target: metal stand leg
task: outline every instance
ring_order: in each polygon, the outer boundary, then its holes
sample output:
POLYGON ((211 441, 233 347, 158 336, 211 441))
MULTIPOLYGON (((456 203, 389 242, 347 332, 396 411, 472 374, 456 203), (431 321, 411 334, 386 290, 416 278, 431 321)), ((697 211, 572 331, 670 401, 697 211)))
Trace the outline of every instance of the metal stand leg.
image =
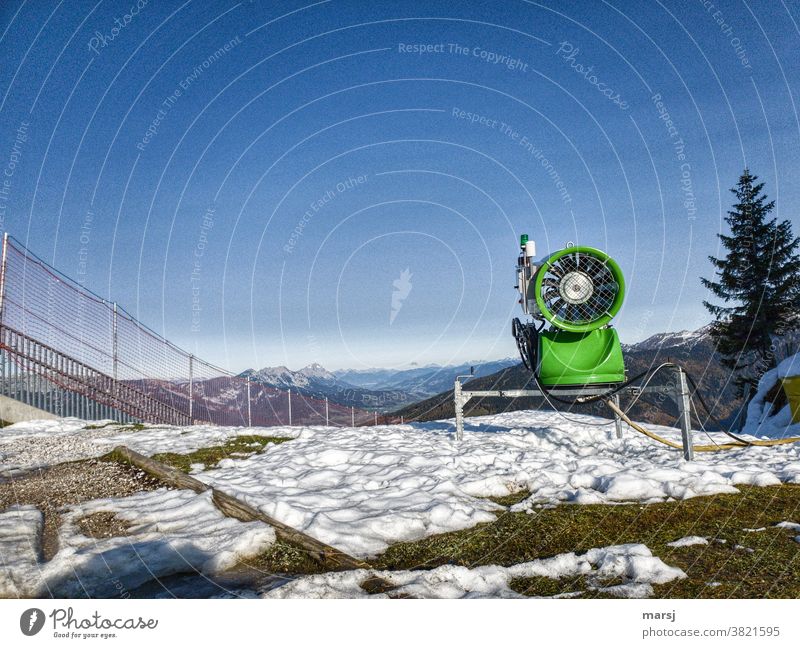
POLYGON ((463 405, 464 405, 461 392, 461 384, 459 380, 456 380, 454 387, 454 403, 456 427, 456 440, 461 441, 463 438, 463 405))
POLYGON ((690 400, 690 394, 685 372, 681 368, 677 368, 677 401, 679 416, 679 423, 681 428, 684 459, 691 462, 694 458, 690 410, 691 405, 690 400))
MULTIPOLYGON (((615 430, 617 439, 621 439, 623 436, 622 420, 619 416, 615 414, 615 430)), ((620 404, 619 393, 613 395, 612 399, 615 405, 619 408, 620 404)))

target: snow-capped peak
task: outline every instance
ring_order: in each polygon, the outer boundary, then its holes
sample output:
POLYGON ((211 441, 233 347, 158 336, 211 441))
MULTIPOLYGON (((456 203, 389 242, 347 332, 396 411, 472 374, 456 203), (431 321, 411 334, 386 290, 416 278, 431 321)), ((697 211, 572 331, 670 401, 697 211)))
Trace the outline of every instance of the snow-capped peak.
POLYGON ((328 380, 336 380, 335 376, 319 364, 317 363, 313 363, 295 372, 310 378, 314 378, 328 380))
POLYGON ((711 325, 710 324, 695 330, 684 330, 676 332, 664 332, 655 334, 640 342, 626 346, 630 349, 634 349, 640 351, 650 351, 678 346, 689 345, 693 345, 705 338, 709 335, 711 325))

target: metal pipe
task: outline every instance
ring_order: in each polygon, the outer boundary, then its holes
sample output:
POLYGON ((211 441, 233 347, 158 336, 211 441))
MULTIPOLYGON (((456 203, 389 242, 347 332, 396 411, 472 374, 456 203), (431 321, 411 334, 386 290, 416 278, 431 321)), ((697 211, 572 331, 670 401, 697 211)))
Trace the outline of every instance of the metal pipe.
POLYGON ((682 368, 677 367, 677 392, 676 397, 678 408, 684 455, 685 461, 692 461, 694 458, 694 453, 691 424, 691 409, 690 394, 686 375, 682 368))
MULTIPOLYGON (((615 434, 617 439, 623 439, 623 434, 622 421, 620 417, 615 413, 614 417, 615 427, 615 434)), ((612 400, 618 408, 620 406, 620 402, 619 393, 613 395, 612 400)))

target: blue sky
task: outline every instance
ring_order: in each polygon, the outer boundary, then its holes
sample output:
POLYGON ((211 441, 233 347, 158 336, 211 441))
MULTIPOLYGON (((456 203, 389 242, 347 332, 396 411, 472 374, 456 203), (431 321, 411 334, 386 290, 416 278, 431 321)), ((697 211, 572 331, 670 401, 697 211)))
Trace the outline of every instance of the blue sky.
POLYGON ((509 320, 518 314, 513 286, 518 234, 534 237, 542 254, 570 241, 605 249, 620 262, 628 282, 629 296, 616 324, 624 341, 633 342, 657 331, 697 327, 707 322, 699 276, 708 276, 733 185, 746 164, 764 181, 781 217, 798 226, 800 123, 797 113, 800 4, 776 2, 299 2, 8 2, 0 6, 0 166, 9 171, 1 225, 40 256, 197 355, 229 368, 319 362, 329 368, 445 363, 515 356, 509 320))

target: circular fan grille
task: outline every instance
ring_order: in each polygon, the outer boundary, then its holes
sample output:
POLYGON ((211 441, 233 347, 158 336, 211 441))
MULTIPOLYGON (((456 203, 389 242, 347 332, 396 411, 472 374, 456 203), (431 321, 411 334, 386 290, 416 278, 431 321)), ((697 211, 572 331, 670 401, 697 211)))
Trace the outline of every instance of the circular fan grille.
POLYGON ((588 330, 602 326, 614 316, 621 306, 623 287, 621 271, 615 262, 603 252, 589 248, 575 248, 563 250, 551 256, 540 269, 537 278, 537 301, 543 314, 551 323, 562 328, 575 331, 588 330))

